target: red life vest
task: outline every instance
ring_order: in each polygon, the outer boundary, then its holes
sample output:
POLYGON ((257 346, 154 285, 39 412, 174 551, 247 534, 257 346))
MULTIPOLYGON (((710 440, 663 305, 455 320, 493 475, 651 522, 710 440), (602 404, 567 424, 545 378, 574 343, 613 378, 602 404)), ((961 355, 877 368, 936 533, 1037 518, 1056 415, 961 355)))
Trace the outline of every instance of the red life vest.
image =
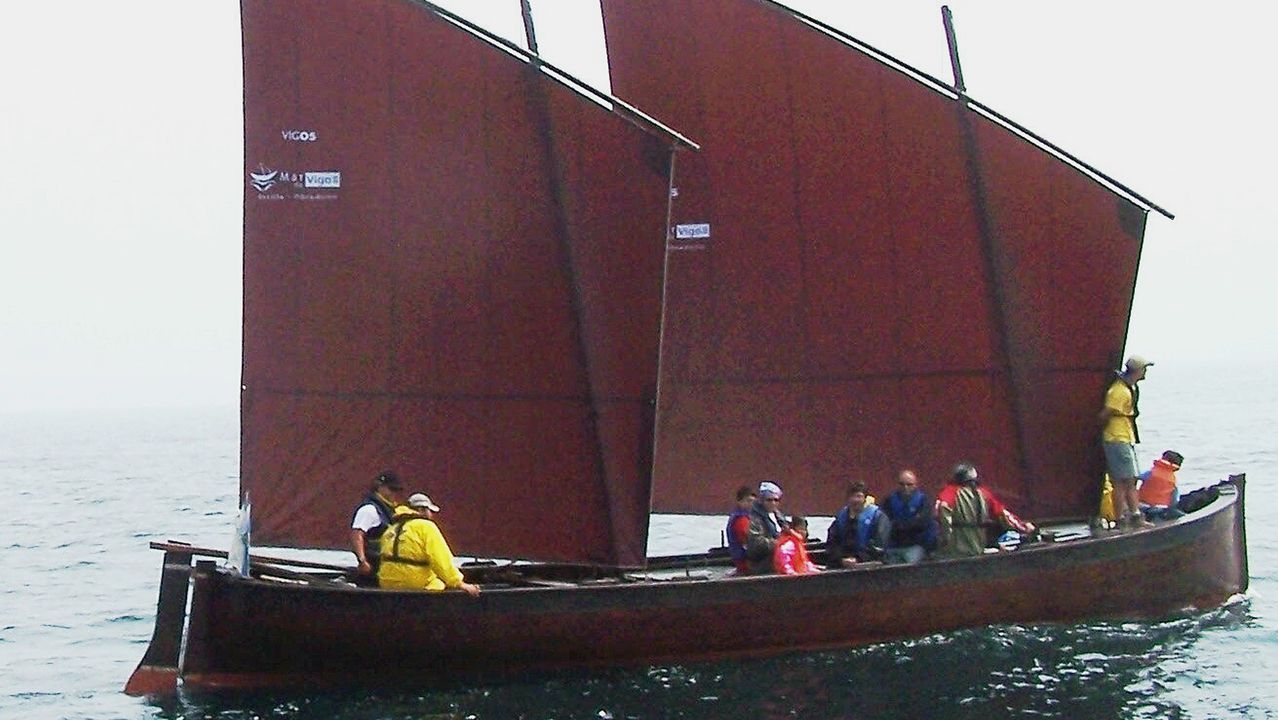
POLYGON ((1164 459, 1160 458, 1155 461, 1147 479, 1145 479, 1140 488, 1139 495, 1140 502, 1150 506, 1167 507, 1171 505, 1173 493, 1176 486, 1175 465, 1164 459))

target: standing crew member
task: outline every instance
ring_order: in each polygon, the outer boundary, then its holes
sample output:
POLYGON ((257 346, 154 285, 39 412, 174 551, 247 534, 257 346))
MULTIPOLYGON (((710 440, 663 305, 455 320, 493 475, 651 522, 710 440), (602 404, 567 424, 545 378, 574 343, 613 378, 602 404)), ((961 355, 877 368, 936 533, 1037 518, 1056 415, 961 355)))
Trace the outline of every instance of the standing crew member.
POLYGON ((1140 471, 1135 445, 1139 443, 1139 434, 1136 423, 1138 415, 1139 392, 1138 383, 1145 378, 1147 369, 1154 363, 1133 354, 1126 362, 1124 370, 1109 387, 1099 417, 1102 427, 1102 441, 1109 475, 1114 488, 1113 497, 1114 512, 1120 527, 1147 527, 1152 525, 1140 512, 1136 479, 1140 471))
POLYGON ((402 485, 394 472, 386 471, 377 476, 370 491, 354 512, 351 523, 350 540, 358 565, 355 583, 361 586, 376 587, 380 546, 379 539, 389 524, 402 497, 402 485))

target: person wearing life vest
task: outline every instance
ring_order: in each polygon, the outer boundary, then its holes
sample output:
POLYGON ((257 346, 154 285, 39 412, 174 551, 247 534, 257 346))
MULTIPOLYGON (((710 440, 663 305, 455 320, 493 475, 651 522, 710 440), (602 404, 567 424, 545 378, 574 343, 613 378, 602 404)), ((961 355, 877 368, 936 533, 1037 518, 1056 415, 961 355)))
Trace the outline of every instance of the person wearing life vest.
POLYGON ((890 543, 891 523, 887 515, 870 500, 867 485, 856 481, 847 490, 846 503, 837 513, 828 531, 826 553, 828 568, 852 567, 859 562, 880 561, 884 559, 885 550, 890 543))
POLYGON ((466 582, 447 543, 433 518, 440 508, 424 493, 415 493, 408 498, 408 507, 398 507, 391 523, 381 537, 381 563, 378 580, 381 588, 421 590, 435 592, 447 589, 460 589, 474 598, 482 592, 479 586, 466 582))
POLYGON ((938 495, 936 509, 939 531, 938 554, 948 557, 980 556, 991 542, 991 531, 1014 530, 1024 535, 1033 533, 1036 526, 1020 519, 989 490, 979 485, 979 475, 976 468, 969 463, 960 463, 954 467, 951 479, 938 495))
POLYGON ((756 500, 750 508, 746 542, 746 560, 751 574, 765 574, 771 571, 773 552, 777 539, 786 525, 785 516, 779 511, 783 493, 779 485, 772 481, 763 481, 759 487, 756 500))
POLYGON ((757 498, 756 492, 750 486, 741 486, 736 492, 735 496, 736 506, 728 517, 725 532, 725 536, 730 558, 733 562, 736 574, 741 575, 749 574, 750 568, 747 558, 747 551, 746 546, 750 522, 750 510, 757 498))
POLYGON ((1152 468, 1140 475, 1141 482, 1139 493, 1140 506, 1148 519, 1174 519, 1184 514, 1178 508, 1179 495, 1176 474, 1183 462, 1183 455, 1173 450, 1167 450, 1153 464, 1152 468))
POLYGON ((403 487, 395 472, 385 471, 377 476, 370 491, 354 511, 351 522, 350 540, 358 565, 354 581, 357 585, 373 587, 377 586, 377 574, 379 567, 380 537, 390 523, 396 507, 401 501, 403 487))
POLYGON ((1124 371, 1117 376, 1108 388, 1099 417, 1102 427, 1102 440, 1108 471, 1113 487, 1112 499, 1119 528, 1139 528, 1151 525, 1140 512, 1137 485, 1139 465, 1135 446, 1141 441, 1136 421, 1139 414, 1139 382, 1146 377, 1147 369, 1154 364, 1140 356, 1132 355, 1126 362, 1124 371))
POLYGON ((897 489, 887 497, 881 507, 891 522, 890 543, 885 552, 885 562, 911 564, 919 562, 936 547, 937 530, 934 512, 934 504, 925 492, 919 488, 916 473, 907 469, 899 472, 897 476, 897 489))
POLYGON ((808 537, 808 521, 801 516, 795 516, 790 519, 789 525, 778 535, 772 558, 772 568, 774 573, 781 575, 801 575, 819 573, 821 569, 810 560, 805 544, 808 537))

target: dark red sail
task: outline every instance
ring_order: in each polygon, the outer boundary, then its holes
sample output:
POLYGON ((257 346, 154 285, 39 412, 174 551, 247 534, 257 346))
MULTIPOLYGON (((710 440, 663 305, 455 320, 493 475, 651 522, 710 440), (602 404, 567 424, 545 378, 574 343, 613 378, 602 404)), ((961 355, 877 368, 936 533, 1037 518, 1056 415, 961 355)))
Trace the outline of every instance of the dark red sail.
POLYGON ((1035 516, 1084 514, 1099 480, 1096 411, 1122 350, 1148 206, 1007 126, 966 108, 951 92, 771 3, 758 0, 602 0, 614 92, 702 141, 703 152, 681 163, 675 240, 670 264, 653 507, 667 511, 721 511, 735 486, 773 477, 784 486, 790 511, 833 512, 848 480, 865 480, 877 494, 889 492, 895 470, 913 466, 934 491, 960 459, 973 462, 1016 509, 1035 516))
POLYGON ((255 544, 345 548, 353 509, 377 472, 389 468, 444 507, 439 519, 458 554, 640 565, 646 542, 651 443, 672 138, 647 131, 533 67, 526 57, 423 3, 400 0, 243 0, 246 177, 241 487, 252 498, 255 544))

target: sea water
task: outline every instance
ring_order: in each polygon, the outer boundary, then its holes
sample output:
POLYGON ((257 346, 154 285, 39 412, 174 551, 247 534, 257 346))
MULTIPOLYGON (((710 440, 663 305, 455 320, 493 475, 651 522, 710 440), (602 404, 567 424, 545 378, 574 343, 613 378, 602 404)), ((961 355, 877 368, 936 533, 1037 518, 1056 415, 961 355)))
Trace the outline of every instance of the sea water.
MULTIPOLYGON (((238 422, 235 408, 0 415, 0 574, 0 718, 529 718, 995 718, 1013 716, 1063 718, 1278 718, 1278 585, 1275 581, 1274 474, 1278 466, 1278 382, 1200 369, 1176 369, 1163 361, 1142 386, 1142 460, 1147 463, 1164 449, 1175 448, 1187 456, 1180 483, 1189 490, 1236 472, 1248 472, 1249 593, 1220 609, 1142 622, 990 627, 847 650, 733 662, 671 666, 538 678, 483 687, 407 688, 398 692, 187 693, 162 701, 126 697, 120 690, 145 650, 153 626, 161 555, 146 544, 171 538, 222 548, 229 543, 237 507, 238 422)), ((655 517, 650 551, 654 554, 694 551, 718 544, 722 520, 655 517)), ((777 633, 800 635, 823 618, 796 616, 780 605, 758 619, 777 633)))

